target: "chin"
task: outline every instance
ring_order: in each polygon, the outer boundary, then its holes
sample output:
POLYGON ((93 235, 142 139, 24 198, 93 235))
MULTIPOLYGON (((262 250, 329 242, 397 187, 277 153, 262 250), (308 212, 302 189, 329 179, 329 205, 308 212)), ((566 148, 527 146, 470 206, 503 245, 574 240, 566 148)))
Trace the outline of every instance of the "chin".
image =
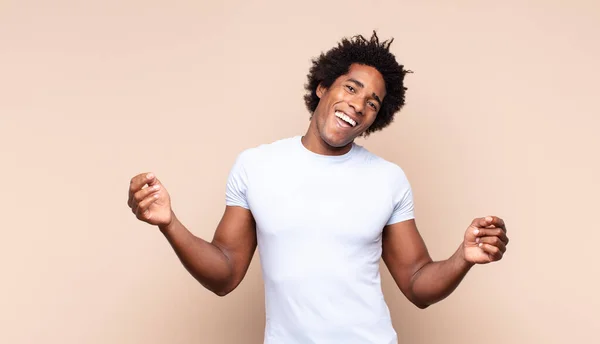
POLYGON ((361 129, 357 128, 344 128, 340 127, 336 120, 334 116, 330 117, 322 123, 318 123, 316 129, 321 140, 323 142, 329 146, 334 149, 341 149, 346 147, 353 142, 356 137, 359 136, 361 129))
POLYGON ((332 147, 335 148, 342 148, 346 146, 352 142, 355 138, 350 136, 348 136, 328 135, 324 134, 326 135, 321 135, 322 140, 327 144, 332 147))

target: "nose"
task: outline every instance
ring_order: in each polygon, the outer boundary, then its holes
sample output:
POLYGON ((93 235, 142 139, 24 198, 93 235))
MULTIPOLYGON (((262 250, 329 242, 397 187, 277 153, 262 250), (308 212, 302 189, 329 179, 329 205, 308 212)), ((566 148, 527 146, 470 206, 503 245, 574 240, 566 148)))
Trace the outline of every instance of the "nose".
POLYGON ((361 96, 354 96, 350 98, 348 102, 349 106, 353 108, 354 112, 362 116, 363 114, 364 102, 361 96))

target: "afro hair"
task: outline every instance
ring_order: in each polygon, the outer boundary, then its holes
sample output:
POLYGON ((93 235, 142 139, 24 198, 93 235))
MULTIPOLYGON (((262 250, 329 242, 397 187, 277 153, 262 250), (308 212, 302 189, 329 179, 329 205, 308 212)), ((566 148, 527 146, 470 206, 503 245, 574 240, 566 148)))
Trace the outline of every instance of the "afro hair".
POLYGON ((404 76, 412 71, 406 70, 403 65, 399 64, 389 48, 394 38, 387 41, 380 42, 377 34, 374 30, 371 38, 367 39, 361 35, 357 35, 350 38, 343 38, 335 47, 313 59, 305 88, 307 92, 304 97, 306 106, 312 116, 319 102, 319 98, 316 92, 319 85, 328 88, 333 84, 338 77, 347 74, 351 65, 358 64, 374 67, 382 74, 385 84, 386 94, 376 118, 372 125, 362 135, 367 136, 386 127, 392 123, 395 114, 403 107, 405 100, 404 76))

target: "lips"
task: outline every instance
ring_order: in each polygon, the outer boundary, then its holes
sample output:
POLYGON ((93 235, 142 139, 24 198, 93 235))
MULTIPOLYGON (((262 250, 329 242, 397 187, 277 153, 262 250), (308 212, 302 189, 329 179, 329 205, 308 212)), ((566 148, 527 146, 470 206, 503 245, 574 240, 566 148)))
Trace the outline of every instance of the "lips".
POLYGON ((358 124, 357 121, 352 118, 345 113, 341 111, 335 111, 335 116, 341 120, 345 123, 347 123, 349 126, 354 127, 358 124))

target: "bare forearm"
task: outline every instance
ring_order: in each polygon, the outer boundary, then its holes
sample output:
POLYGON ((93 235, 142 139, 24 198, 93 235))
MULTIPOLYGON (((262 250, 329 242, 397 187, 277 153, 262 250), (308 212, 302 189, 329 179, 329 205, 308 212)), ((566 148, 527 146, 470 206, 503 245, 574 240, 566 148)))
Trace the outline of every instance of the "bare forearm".
POLYGON ((227 292, 232 279, 232 270, 227 257, 218 247, 194 235, 173 215, 173 220, 169 226, 160 227, 161 232, 164 234, 182 263, 189 273, 205 287, 218 295, 225 295, 227 292))
POLYGON ((460 248, 448 259, 443 261, 431 262, 423 266, 413 277, 411 285, 411 292, 414 304, 421 308, 425 308, 444 299, 448 296, 456 289, 472 266, 474 265, 464 260, 462 248, 460 248))

